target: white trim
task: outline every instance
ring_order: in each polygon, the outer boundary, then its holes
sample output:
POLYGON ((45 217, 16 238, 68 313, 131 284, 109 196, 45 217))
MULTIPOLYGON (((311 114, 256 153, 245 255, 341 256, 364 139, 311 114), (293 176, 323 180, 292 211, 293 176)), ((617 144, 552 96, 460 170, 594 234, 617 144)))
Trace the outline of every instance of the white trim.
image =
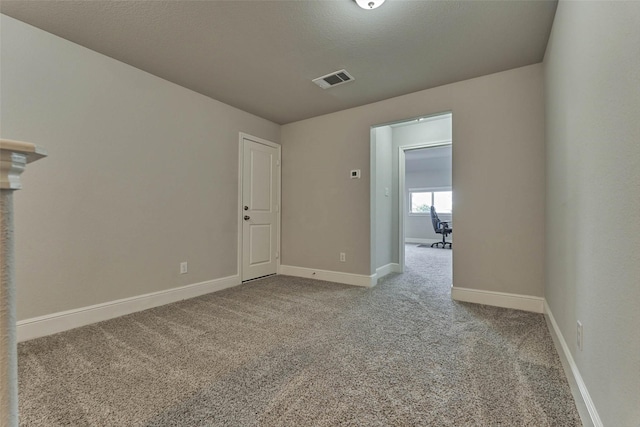
POLYGON ((397 120, 378 124, 372 127, 390 126, 391 127, 405 125, 411 125, 419 123, 425 121, 432 121, 444 118, 445 114, 451 114, 453 110, 447 110, 443 112, 432 113, 425 115, 415 116, 410 118, 406 118, 401 120, 397 120))
POLYGON ((357 286, 368 287, 372 287, 376 285, 377 281, 377 275, 363 275, 348 273, 308 268, 284 265, 280 265, 279 274, 327 281, 357 286))
MULTIPOLYGON (((417 143, 398 146, 398 210, 398 242, 399 264, 402 273, 404 271, 405 263, 405 252, 404 248, 405 238, 405 213, 409 214, 409 207, 407 204, 407 192, 405 179, 406 177, 405 165, 406 159, 405 152, 416 149, 429 148, 452 145, 452 140, 435 141, 426 143, 417 143)), ((431 117, 452 115, 451 111, 432 115, 431 117)), ((450 189, 453 191, 453 184, 450 189)))
POLYGON ((453 300, 480 304, 515 309, 539 313, 543 313, 544 308, 543 303, 544 299, 540 297, 517 294, 472 289, 456 287, 451 287, 451 295, 453 300))
POLYGON ((405 187, 406 173, 405 169, 406 161, 405 151, 401 145, 398 152, 398 205, 397 209, 398 215, 398 238, 397 242, 398 248, 400 272, 403 273, 405 268, 405 222, 406 202, 407 204, 405 187))
MULTIPOLYGON (((410 150, 424 148, 440 146, 446 146, 452 144, 452 139, 443 139, 445 140, 440 140, 410 143, 404 147, 409 147, 408 149, 410 150)), ((439 115, 443 118, 447 115, 453 115, 449 112, 447 113, 440 113, 439 115)))
POLYGON ((370 171, 369 175, 370 179, 370 241, 369 253, 370 271, 373 274, 377 261, 377 195, 377 165, 378 161, 377 154, 377 144, 375 128, 371 127, 370 130, 370 142, 369 146, 370 156, 370 171))
POLYGON ((414 125, 423 123, 429 121, 433 121, 437 120, 442 119, 443 114, 441 113, 429 114, 431 115, 417 117, 400 121, 394 121, 387 125, 391 127, 399 127, 409 125, 414 125))
POLYGON ((237 264, 236 275, 241 279, 242 275, 243 247, 243 226, 241 218, 243 217, 243 159, 244 161, 243 151, 244 147, 243 142, 245 134, 241 132, 239 133, 238 156, 238 195, 237 204, 238 208, 237 225, 237 237, 238 241, 237 246, 237 264))
POLYGON ((218 291, 241 284, 240 277, 236 275, 184 286, 103 303, 23 320, 17 322, 17 334, 19 342, 49 335, 125 315, 148 309, 218 291))
POLYGON ((446 186, 442 187, 411 187, 407 189, 407 191, 412 192, 437 192, 452 191, 452 186, 446 186))
POLYGON ((237 275, 242 281, 243 233, 243 225, 240 219, 244 215, 242 202, 243 190, 243 151, 244 147, 243 143, 244 139, 248 139, 254 142, 272 147, 277 149, 277 193, 277 249, 276 272, 279 271, 281 262, 281 212, 282 208, 281 189, 281 173, 282 169, 281 152, 281 145, 243 132, 239 132, 239 154, 238 159, 239 163, 238 170, 238 236, 237 259, 237 275))
POLYGON ((391 273, 401 273, 400 266, 398 263, 389 263, 376 269, 376 278, 379 279, 391 273))
POLYGON ((565 369, 565 373, 567 376, 576 402, 576 406, 584 424, 586 420, 592 421, 594 427, 602 427, 603 425, 595 406, 591 398, 585 383, 574 360, 567 344, 558 326, 547 302, 545 298, 544 303, 544 314, 551 326, 550 331, 554 339, 554 343, 565 369))

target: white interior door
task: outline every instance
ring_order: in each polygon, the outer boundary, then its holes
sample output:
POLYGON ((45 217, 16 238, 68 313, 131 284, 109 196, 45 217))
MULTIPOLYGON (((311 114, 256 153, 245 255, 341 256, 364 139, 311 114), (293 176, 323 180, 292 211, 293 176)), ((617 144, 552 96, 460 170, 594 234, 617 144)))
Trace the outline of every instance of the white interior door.
POLYGON ((272 146, 256 142, 244 136, 243 141, 242 215, 242 281, 277 273, 278 241, 279 188, 278 184, 279 150, 272 146))

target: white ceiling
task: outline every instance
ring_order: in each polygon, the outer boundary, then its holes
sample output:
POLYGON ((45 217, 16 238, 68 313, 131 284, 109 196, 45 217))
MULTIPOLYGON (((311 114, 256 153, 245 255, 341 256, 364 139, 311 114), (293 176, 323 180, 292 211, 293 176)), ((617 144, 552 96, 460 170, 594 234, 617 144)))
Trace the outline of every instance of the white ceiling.
POLYGON ((1 0, 0 12, 215 99, 281 124, 361 105, 424 89, 535 63, 542 61, 556 8, 556 1, 390 0, 374 11, 361 10, 353 0, 307 1, 20 1, 1 0), (324 90, 311 83, 312 79, 344 67, 356 78, 354 82, 324 90))

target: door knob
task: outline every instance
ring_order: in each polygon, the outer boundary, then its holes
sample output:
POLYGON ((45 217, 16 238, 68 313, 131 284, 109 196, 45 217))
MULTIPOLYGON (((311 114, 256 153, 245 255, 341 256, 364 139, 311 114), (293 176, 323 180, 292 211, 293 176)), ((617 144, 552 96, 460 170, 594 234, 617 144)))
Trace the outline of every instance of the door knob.
POLYGON ((244 219, 245 221, 250 219, 250 216, 246 215, 245 214, 244 219))
POLYGON ((246 211, 250 208, 248 206, 244 206, 244 210, 246 211))

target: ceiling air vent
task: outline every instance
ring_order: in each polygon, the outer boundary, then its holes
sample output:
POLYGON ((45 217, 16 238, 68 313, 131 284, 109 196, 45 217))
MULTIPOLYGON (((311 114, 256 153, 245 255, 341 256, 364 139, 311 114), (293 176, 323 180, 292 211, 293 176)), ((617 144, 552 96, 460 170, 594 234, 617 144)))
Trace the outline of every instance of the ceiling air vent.
POLYGON ((343 69, 312 80, 316 84, 322 88, 325 89, 342 84, 349 82, 354 80, 354 77, 350 75, 347 71, 343 69))

